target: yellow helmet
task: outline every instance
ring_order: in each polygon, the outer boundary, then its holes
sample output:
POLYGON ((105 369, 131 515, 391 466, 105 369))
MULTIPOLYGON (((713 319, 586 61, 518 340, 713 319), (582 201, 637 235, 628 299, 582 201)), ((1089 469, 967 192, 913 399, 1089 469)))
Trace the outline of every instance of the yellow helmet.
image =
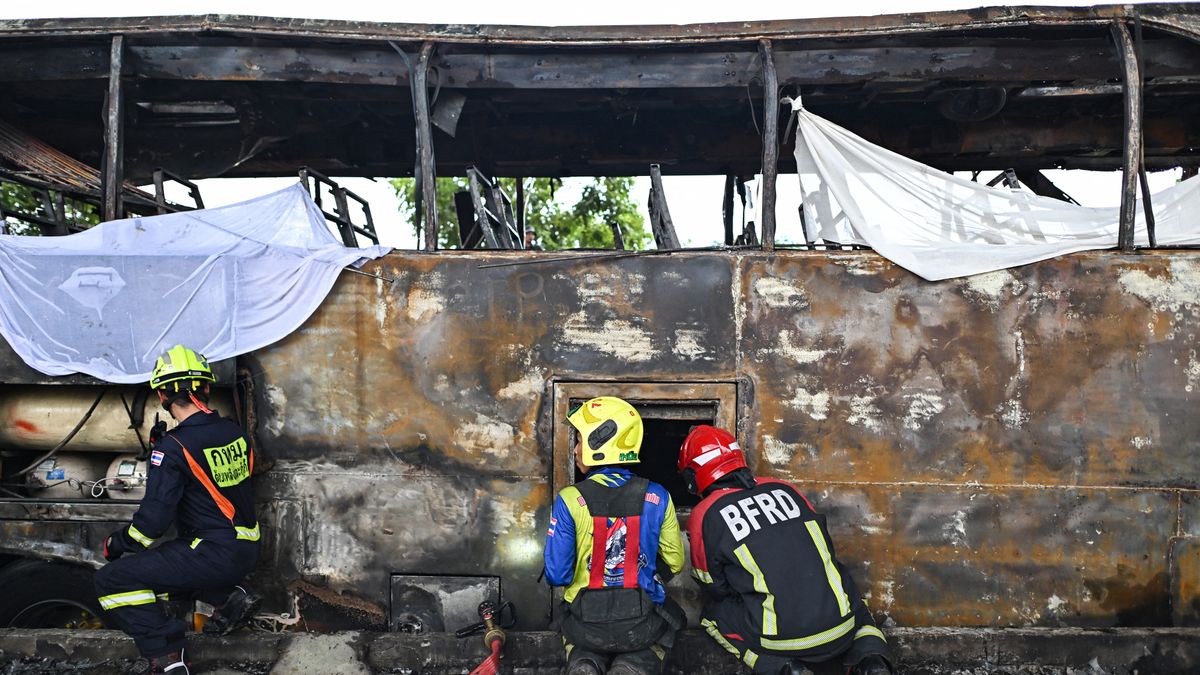
POLYGON ((151 388, 178 392, 182 389, 198 390, 203 382, 216 382, 216 378, 204 356, 178 343, 159 357, 153 370, 150 381, 151 388))
POLYGON ((581 456, 584 465, 591 466, 638 463, 643 435, 643 422, 635 408, 624 400, 614 397, 598 397, 590 400, 570 411, 566 420, 580 433, 583 446, 581 456))

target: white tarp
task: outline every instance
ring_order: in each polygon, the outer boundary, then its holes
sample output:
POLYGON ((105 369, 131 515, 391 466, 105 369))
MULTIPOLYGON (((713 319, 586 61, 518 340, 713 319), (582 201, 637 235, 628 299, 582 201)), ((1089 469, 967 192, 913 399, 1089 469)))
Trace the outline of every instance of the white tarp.
POLYGON ((300 184, 280 191, 225 207, 103 223, 84 232, 62 237, 0 236, 0 333, 28 365, 48 375, 83 373, 115 383, 147 382, 158 354, 176 343, 183 343, 218 361, 271 344, 298 328, 321 303, 344 267, 384 255, 389 247, 346 248, 328 229, 323 217, 300 184))
MULTIPOLYGON (((1115 247, 1118 241, 1119 209, 1083 207, 1026 191, 990 187, 934 169, 873 144, 795 104, 799 120, 795 153, 800 181, 806 230, 810 238, 865 245, 901 266, 931 281, 1008 268, 1077 251, 1115 247)), ((1159 245, 1200 244, 1200 177, 1194 177, 1153 195, 1151 201, 1156 223, 1156 240, 1159 245)), ((1142 246, 1149 243, 1140 201, 1137 212, 1135 241, 1142 246)))

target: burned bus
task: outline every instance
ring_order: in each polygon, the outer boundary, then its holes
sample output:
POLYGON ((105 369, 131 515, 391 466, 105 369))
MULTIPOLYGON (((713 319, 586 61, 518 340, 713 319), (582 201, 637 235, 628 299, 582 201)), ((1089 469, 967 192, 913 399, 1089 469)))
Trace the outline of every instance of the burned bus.
MULTIPOLYGON (((544 536, 555 491, 575 480, 565 411, 587 397, 616 394, 636 404, 647 425, 640 473, 669 487, 683 519, 694 501, 673 471, 680 442, 692 425, 708 422, 737 432, 757 473, 795 482, 823 512, 876 617, 890 626, 1194 626, 1200 618, 1200 422, 1194 411, 1200 392, 1200 256, 1186 246, 1143 246, 1131 233, 1148 174, 1172 168, 1193 177, 1200 162, 1200 9, 1183 3, 1081 8, 1001 8, 891 16, 672 26, 541 28, 511 26, 411 25, 220 16, 0 21, 0 186, 32 199, 5 202, 3 214, 48 236, 71 234, 89 223, 203 207, 197 178, 294 176, 317 195, 332 227, 349 247, 378 239, 373 222, 341 177, 415 177, 419 242, 343 275, 309 320, 278 342, 217 364, 223 412, 240 420, 258 451, 255 477, 265 542, 257 576, 276 612, 298 607, 309 630, 451 631, 472 620, 479 599, 502 597, 517 607, 516 628, 542 630, 552 621, 553 591, 539 580, 544 536), (1045 172, 1060 169, 1122 172, 1120 245, 974 276, 927 282, 872 250, 778 225, 798 213, 777 186, 795 181, 797 137, 784 96, 887 150, 945 171, 986 172, 1044 196, 1070 200, 1045 172), (540 251, 524 248, 523 194, 503 190, 497 178, 648 176, 653 249, 540 251), (713 196, 716 246, 682 246, 661 176, 724 176, 724 192, 713 196), (457 203, 461 247, 439 248, 436 177, 467 177, 457 203), (165 197, 172 180, 187 187, 187 203, 165 197)), ((144 387, 38 373, 1 346, 0 627, 99 626, 90 580, 102 538, 137 509, 140 447, 155 414, 144 387)), ((695 620, 697 589, 682 577, 670 589, 695 620)))

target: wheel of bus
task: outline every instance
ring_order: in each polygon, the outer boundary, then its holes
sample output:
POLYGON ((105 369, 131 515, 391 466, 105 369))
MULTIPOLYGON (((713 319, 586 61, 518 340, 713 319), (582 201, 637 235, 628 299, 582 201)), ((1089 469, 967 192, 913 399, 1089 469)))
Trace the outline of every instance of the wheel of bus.
POLYGON ((20 560, 0 568, 0 627, 21 628, 103 628, 102 613, 95 595, 92 571, 86 568, 60 563, 37 560, 20 560))

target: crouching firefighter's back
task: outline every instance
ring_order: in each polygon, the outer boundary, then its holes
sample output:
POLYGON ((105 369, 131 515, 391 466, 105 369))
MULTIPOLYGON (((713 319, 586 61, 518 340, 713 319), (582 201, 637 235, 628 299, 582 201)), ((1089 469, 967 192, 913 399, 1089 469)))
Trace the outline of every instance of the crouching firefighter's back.
POLYGON ((682 539, 670 494, 660 485, 637 476, 619 465, 637 463, 642 439, 642 422, 636 410, 622 399, 603 397, 588 401, 571 412, 567 419, 580 436, 574 448, 577 467, 588 476, 583 480, 562 490, 555 500, 545 552, 545 573, 550 585, 565 587, 558 625, 567 652, 567 675, 652 675, 660 673, 668 650, 684 620, 682 610, 667 598, 662 578, 681 572, 684 561, 682 539))

